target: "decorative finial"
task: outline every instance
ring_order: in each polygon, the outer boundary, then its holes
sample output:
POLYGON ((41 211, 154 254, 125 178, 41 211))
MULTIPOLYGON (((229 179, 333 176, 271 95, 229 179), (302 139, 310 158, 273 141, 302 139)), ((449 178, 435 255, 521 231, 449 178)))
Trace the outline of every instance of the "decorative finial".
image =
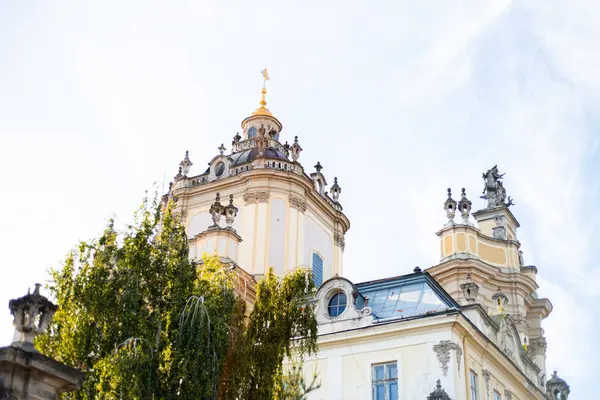
POLYGON ((448 220, 448 221, 445 226, 455 225, 454 224, 454 218, 457 204, 455 200, 452 199, 451 188, 447 188, 447 193, 448 197, 444 203, 444 209, 445 209, 448 220))
POLYGON ((220 147, 218 147, 218 149, 220 153, 220 155, 223 155, 226 149, 223 143, 222 143, 220 147))
POLYGON ((334 183, 331 187, 331 192, 333 199, 334 202, 338 203, 339 201, 339 196, 341 192, 341 187, 339 186, 337 177, 334 178, 334 183))
POLYGON ((189 158, 189 152, 187 151, 186 150, 184 159, 181 161, 180 166, 182 175, 186 177, 190 170, 190 169, 193 164, 189 158))
POLYGON ((318 161, 316 165, 313 167, 316 169, 317 173, 320 173, 323 167, 322 166, 319 161, 318 161))
POLYGON ((566 400, 570 393, 570 388, 566 381, 558 376, 557 371, 554 371, 551 379, 546 382, 547 397, 551 399, 557 399, 566 400))
POLYGON ((263 68, 265 69, 261 70, 261 74, 263 75, 263 88, 267 87, 266 86, 266 81, 271 79, 269 77, 267 68, 263 68))
POLYGON ((21 347, 29 351, 37 351, 32 344, 35 336, 45 332, 48 327, 55 312, 59 308, 40 293, 41 284, 35 284, 34 294, 31 294, 29 287, 27 295, 17 299, 10 300, 9 304, 9 308, 14 318, 13 323, 15 330, 14 340, 12 346, 21 347))
POLYGON ((182 170, 182 166, 179 166, 178 168, 178 172, 176 176, 175 175, 174 179, 176 182, 182 179, 183 177, 182 170))
POLYGON ((265 109, 266 107, 266 99, 265 97, 267 92, 266 87, 266 81, 270 79, 268 73, 267 68, 264 69, 260 71, 263 76, 263 87, 261 93, 261 99, 260 103, 261 109, 265 109))
POLYGON ((471 201, 467 199, 466 195, 465 188, 462 188, 461 193, 461 199, 458 203, 458 209, 461 213, 461 215, 463 219, 463 224, 468 225, 470 225, 469 221, 469 217, 471 209, 472 203, 471 201))
POLYGON ((420 267, 418 266, 416 266, 413 271, 415 273, 422 273, 422 271, 420 267))
POLYGON ((229 205, 225 207, 224 208, 224 213, 226 220, 227 228, 233 230, 232 225, 236 216, 237 216, 238 208, 233 205, 233 194, 231 194, 229 200, 229 205))
POLYGON ((289 147, 290 152, 293 162, 297 162, 299 158, 299 156, 303 149, 302 148, 299 144, 298 141, 298 136, 295 136, 294 143, 289 147))
POLYGON ((217 191, 215 201, 211 206, 209 210, 209 212, 213 221, 213 225, 208 228, 211 229, 219 228, 219 222, 224 212, 224 208, 220 202, 220 193, 218 192, 217 191))

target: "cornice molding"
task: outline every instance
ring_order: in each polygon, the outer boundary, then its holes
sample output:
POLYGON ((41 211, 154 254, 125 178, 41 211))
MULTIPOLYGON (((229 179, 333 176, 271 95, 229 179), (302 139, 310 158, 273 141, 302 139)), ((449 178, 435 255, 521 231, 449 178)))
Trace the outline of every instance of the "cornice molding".
POLYGON ((348 218, 344 213, 333 206, 322 196, 315 191, 312 180, 305 174, 291 174, 287 172, 266 168, 262 169, 254 169, 225 179, 213 181, 202 185, 191 187, 179 187, 173 190, 173 195, 183 198, 191 198, 207 192, 211 193, 216 191, 225 192, 237 186, 245 184, 256 179, 267 178, 269 181, 276 180, 288 183, 292 182, 297 184, 306 192, 305 202, 311 202, 311 206, 317 207, 326 214, 330 216, 334 221, 340 223, 345 233, 350 227, 350 222, 348 218))

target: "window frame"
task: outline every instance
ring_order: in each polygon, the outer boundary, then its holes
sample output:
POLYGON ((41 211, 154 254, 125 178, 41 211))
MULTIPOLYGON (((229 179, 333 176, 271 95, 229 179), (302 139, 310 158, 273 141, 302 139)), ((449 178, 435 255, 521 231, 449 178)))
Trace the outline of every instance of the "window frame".
POLYGON ((400 398, 400 394, 398 360, 392 360, 394 361, 379 362, 371 364, 371 399, 376 400, 376 394, 375 390, 377 384, 383 383, 384 387, 384 400, 397 400, 400 398), (388 395, 390 383, 395 383, 397 391, 398 397, 395 399, 389 399, 388 395), (375 368, 383 365, 383 380, 376 380, 375 368), (396 372, 395 378, 385 378, 388 374, 388 367, 394 365, 396 372))
POLYGON ((478 400, 479 396, 478 378, 478 374, 470 368, 469 376, 470 400, 478 400))
POLYGON ((493 400, 502 400, 502 398, 501 394, 498 390, 494 389, 493 392, 493 400))
POLYGON ((310 267, 310 269, 313 274, 313 282, 314 282, 317 289, 324 283, 324 275, 325 265, 324 260, 325 260, 323 256, 319 251, 315 250, 311 250, 310 267), (315 282, 314 270, 314 258, 315 256, 319 257, 321 261, 320 282, 318 286, 316 280, 315 282))
POLYGON ((336 290, 329 295, 327 299, 327 314, 329 318, 336 319, 343 315, 348 307, 348 297, 345 291, 336 290), (344 298, 343 308, 341 308, 340 301, 338 300, 337 304, 333 305, 331 303, 337 296, 343 296, 344 298), (339 312, 336 316, 331 313, 331 307, 335 307, 339 312))

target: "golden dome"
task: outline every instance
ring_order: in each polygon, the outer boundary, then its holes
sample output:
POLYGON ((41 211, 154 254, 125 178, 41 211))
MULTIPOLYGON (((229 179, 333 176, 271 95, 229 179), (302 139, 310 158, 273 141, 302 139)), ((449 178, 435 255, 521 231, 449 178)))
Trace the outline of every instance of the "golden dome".
POLYGON ((241 125, 244 129, 246 122, 253 120, 257 117, 266 117, 270 119, 275 123, 277 127, 277 131, 281 130, 282 126, 281 122, 266 108, 266 96, 267 90, 263 87, 261 92, 261 96, 260 107, 255 110, 251 115, 243 120, 241 125))

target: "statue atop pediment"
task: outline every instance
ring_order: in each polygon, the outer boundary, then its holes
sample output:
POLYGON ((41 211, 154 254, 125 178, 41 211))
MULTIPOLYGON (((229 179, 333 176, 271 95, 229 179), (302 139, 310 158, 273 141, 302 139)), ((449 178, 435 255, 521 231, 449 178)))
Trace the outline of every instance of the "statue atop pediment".
POLYGON ((500 174, 496 165, 482 175, 485 182, 482 198, 488 200, 487 208, 508 207, 514 204, 510 196, 507 198, 505 189, 501 180, 505 174, 500 174))

